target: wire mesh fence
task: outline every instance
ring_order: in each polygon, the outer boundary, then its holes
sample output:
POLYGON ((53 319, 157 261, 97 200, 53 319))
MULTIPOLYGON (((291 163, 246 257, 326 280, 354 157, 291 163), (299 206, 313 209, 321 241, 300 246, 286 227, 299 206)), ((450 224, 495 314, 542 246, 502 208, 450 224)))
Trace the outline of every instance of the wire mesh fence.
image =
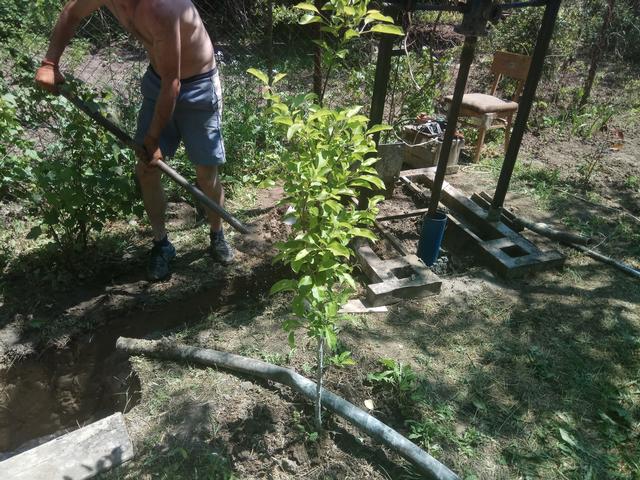
MULTIPOLYGON (((257 68, 273 73, 286 72, 288 77, 278 86, 288 93, 305 93, 317 88, 318 72, 314 66, 316 48, 314 42, 320 33, 316 27, 297 23, 302 13, 293 8, 297 0, 226 0, 215 2, 208 0, 193 0, 213 42, 223 85, 225 108, 224 132, 227 146, 227 164, 225 171, 228 181, 261 180, 276 149, 282 148, 271 135, 258 107, 263 104, 259 85, 245 72, 249 68, 257 68)), ((143 45, 125 31, 108 9, 103 8, 83 20, 61 61, 61 71, 82 81, 103 101, 102 105, 130 134, 135 128, 137 109, 141 101, 139 82, 148 64, 143 45)), ((428 14, 404 14, 402 22, 409 35, 395 46, 405 54, 394 57, 384 120, 392 124, 408 121, 421 111, 432 111, 443 84, 450 76, 452 53, 448 48, 456 43, 455 35, 434 26, 441 18, 428 14)), ((13 11, 6 6, 22 4, 11 0, 0 10, 0 33, 13 53, 5 56, 12 69, 5 65, 5 81, 10 86, 21 83, 15 80, 22 75, 22 86, 32 81, 34 72, 30 64, 17 62, 15 52, 37 62, 44 56, 49 36, 64 2, 57 0, 38 0, 32 9, 13 11)), ((326 104, 360 104, 367 113, 371 101, 377 52, 377 38, 370 36, 354 42, 342 66, 333 72, 327 87, 326 104)), ((43 128, 34 129, 41 147, 58 133, 43 128)), ((185 161, 183 151, 176 161, 185 161)))

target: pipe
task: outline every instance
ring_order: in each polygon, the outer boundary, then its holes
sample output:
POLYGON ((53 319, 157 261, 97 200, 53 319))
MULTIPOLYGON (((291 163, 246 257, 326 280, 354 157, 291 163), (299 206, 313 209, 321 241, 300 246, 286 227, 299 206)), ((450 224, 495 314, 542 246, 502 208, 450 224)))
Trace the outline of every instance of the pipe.
MULTIPOLYGON (((369 128, 382 123, 386 98, 390 76, 393 45, 395 40, 394 35, 384 34, 380 40, 378 50, 378 54, 370 113, 369 128)), ((372 136, 377 146, 380 138, 380 131, 372 136)))
POLYGON ((500 4, 495 7, 500 11, 512 9, 524 8, 529 7, 538 7, 547 5, 549 0, 530 0, 532 1, 514 2, 515 3, 500 4))
POLYGON ((637 279, 640 279, 640 270, 636 269, 630 265, 616 260, 602 254, 587 247, 564 241, 563 243, 580 251, 592 258, 609 265, 637 279))
POLYGON ((448 112, 447 121, 447 126, 442 144, 434 181, 432 186, 430 204, 427 216, 432 217, 436 214, 440 199, 449 157, 456 128, 462 101, 465 91, 470 68, 474 57, 474 53, 477 42, 477 37, 473 36, 466 36, 460 60, 460 67, 456 82, 453 98, 448 112))
MULTIPOLYGON (((292 370, 230 353, 165 342, 119 337, 116 343, 116 349, 132 355, 145 355, 168 360, 187 360, 209 366, 221 367, 237 372, 262 378, 288 386, 307 398, 314 400, 316 396, 316 384, 292 370)), ((365 432, 373 438, 393 449, 416 466, 427 478, 435 480, 459 480, 458 476, 408 439, 375 418, 349 402, 327 390, 323 389, 323 402, 326 407, 365 432)))
POLYGON ((487 219, 496 220, 500 218, 500 211, 503 206, 515 165, 528 119, 535 97, 536 90, 541 77, 545 58, 552 36, 560 5, 562 0, 549 0, 546 6, 533 55, 531 64, 519 106, 518 111, 500 175, 490 211, 487 219))

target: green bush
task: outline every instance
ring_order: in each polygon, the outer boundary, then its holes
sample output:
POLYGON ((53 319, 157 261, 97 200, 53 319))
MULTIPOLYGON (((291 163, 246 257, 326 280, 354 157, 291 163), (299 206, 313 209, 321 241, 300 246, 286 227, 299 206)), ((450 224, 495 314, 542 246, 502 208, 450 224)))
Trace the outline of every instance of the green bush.
MULTIPOLYGON (((90 121, 64 98, 58 97, 50 101, 53 113, 52 131, 56 139, 42 151, 42 159, 34 168, 36 190, 33 198, 36 211, 42 220, 40 225, 32 230, 30 237, 36 237, 43 233, 50 235, 62 248, 87 247, 92 231, 101 231, 107 222, 135 213, 142 214, 142 210, 132 179, 135 162, 134 154, 129 151, 121 150, 115 139, 90 121)), ((93 101, 96 107, 100 106, 98 101, 85 95, 85 100, 93 101)))
POLYGON ((224 169, 226 183, 235 184, 257 184, 269 178, 279 177, 275 170, 280 163, 279 158, 284 148, 278 133, 271 126, 268 118, 260 114, 258 107, 264 103, 260 89, 256 89, 255 84, 249 84, 247 79, 234 76, 232 80, 224 83, 224 134, 227 159, 224 169))
POLYGON ((57 14, 61 9, 63 2, 62 0, 37 0, 30 2, 22 0, 3 0, 0 5, 0 39, 14 38, 19 36, 18 32, 29 30, 33 32, 46 32, 50 31, 53 21, 57 18, 57 14))
POLYGON ((31 164, 39 158, 32 142, 26 139, 24 130, 18 121, 16 115, 16 97, 6 91, 0 83, 0 138, 2 138, 0 145, 0 198, 25 198, 31 190, 33 183, 33 175, 31 164))

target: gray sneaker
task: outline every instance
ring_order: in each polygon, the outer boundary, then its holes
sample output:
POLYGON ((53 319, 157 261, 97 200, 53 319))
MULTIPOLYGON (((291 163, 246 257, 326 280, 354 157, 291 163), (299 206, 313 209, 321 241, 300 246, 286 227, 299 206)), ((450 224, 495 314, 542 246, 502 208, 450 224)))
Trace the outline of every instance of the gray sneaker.
POLYGON ((226 266, 232 264, 235 256, 232 248, 226 240, 222 231, 218 232, 210 232, 210 248, 211 254, 214 260, 226 266))
POLYGON ((165 279, 170 273, 169 265, 176 255, 175 249, 171 243, 167 245, 163 246, 156 244, 152 248, 148 265, 147 273, 150 281, 159 281, 165 279))

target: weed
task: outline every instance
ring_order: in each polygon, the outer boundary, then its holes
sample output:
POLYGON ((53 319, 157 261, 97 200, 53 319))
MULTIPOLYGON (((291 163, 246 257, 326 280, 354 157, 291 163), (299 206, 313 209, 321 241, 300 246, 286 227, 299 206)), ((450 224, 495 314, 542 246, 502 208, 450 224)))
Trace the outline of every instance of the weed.
POLYGON ((456 428, 455 419, 455 411, 451 405, 441 405, 418 421, 409 419, 406 423, 409 429, 408 437, 427 450, 436 454, 444 449, 452 446, 458 449, 459 453, 467 457, 473 457, 475 454, 475 449, 483 439, 483 435, 478 430, 473 427, 469 426, 463 429, 456 428))
POLYGON ((297 430, 301 433, 303 437, 305 442, 314 443, 318 440, 319 434, 317 431, 313 430, 305 419, 306 417, 300 412, 296 410, 293 414, 293 418, 294 424, 297 430))
POLYGON ((545 198, 549 197, 551 194, 551 190, 559 184, 560 180, 560 171, 556 168, 537 167, 529 165, 530 166, 523 166, 520 170, 516 172, 516 179, 524 183, 528 186, 533 189, 537 196, 545 198))
POLYGON ((384 369, 376 373, 372 373, 368 374, 367 379, 374 384, 381 385, 391 390, 395 397, 401 402, 409 398, 416 388, 417 376, 410 366, 389 358, 383 358, 379 360, 384 369))
POLYGON ((580 177, 581 182, 585 187, 589 185, 591 181, 593 174, 596 173, 601 166, 606 150, 601 145, 601 147, 592 152, 587 155, 585 161, 579 165, 578 170, 580 177))
POLYGON ((626 188, 628 188, 640 192, 640 176, 635 175, 631 175, 627 177, 626 178, 624 184, 626 188))
POLYGON ((260 358, 265 362, 280 366, 290 364, 291 357, 294 350, 292 349, 288 354, 284 354, 277 352, 260 352, 260 358))

